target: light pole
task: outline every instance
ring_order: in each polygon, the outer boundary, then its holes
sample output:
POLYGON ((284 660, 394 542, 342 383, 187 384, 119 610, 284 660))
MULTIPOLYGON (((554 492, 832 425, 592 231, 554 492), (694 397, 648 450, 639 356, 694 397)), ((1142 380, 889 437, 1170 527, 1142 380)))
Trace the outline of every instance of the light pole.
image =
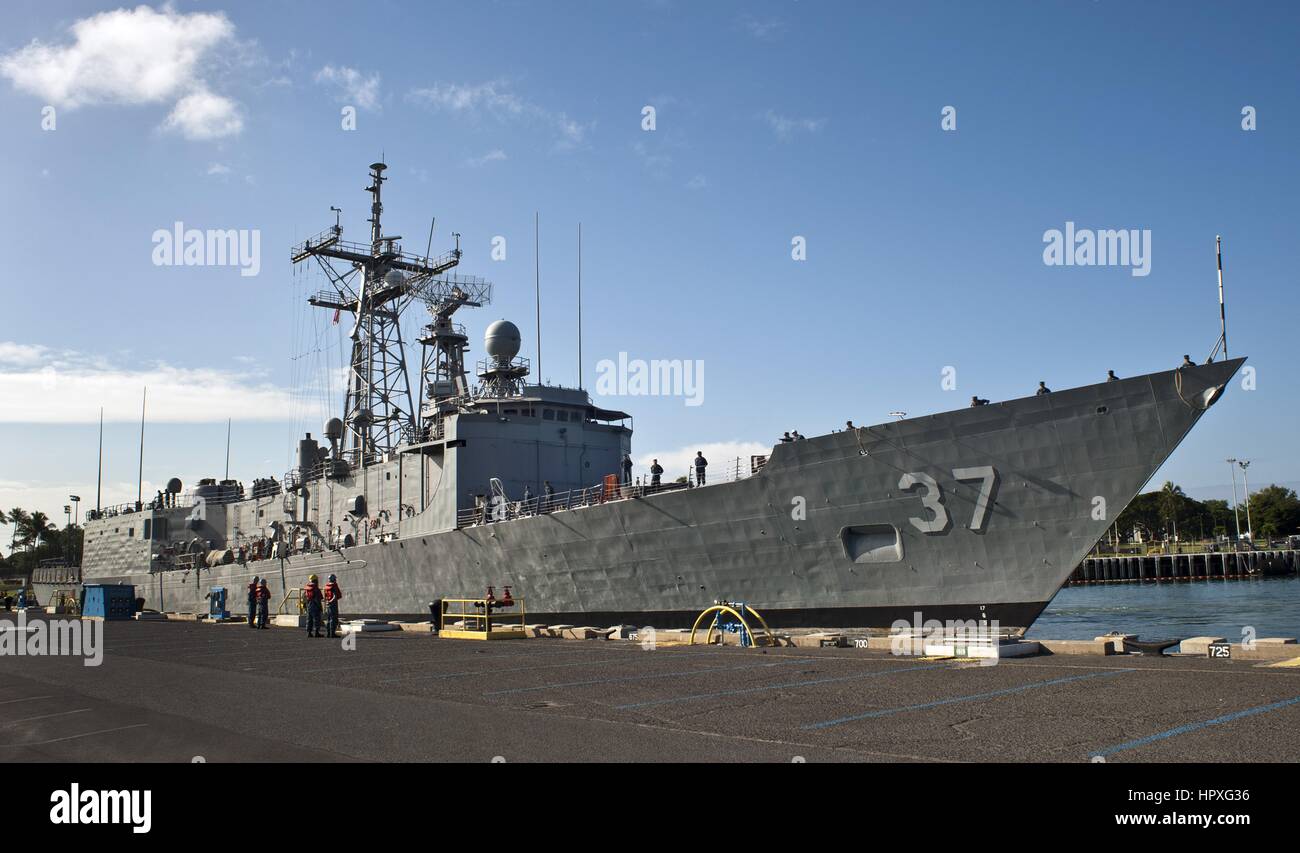
MULTIPOLYGON (((69 499, 72 504, 73 509, 72 518, 79 518, 79 505, 81 498, 77 495, 70 495, 69 499)), ((69 548, 70 553, 75 556, 77 554, 77 550, 70 541, 69 548)), ((70 528, 69 535, 73 535, 70 528)), ((79 558, 77 561, 79 566, 79 558)))
POLYGON ((1237 487, 1235 477, 1237 459, 1229 457, 1226 461, 1230 466, 1233 484, 1233 500, 1234 516, 1237 534, 1234 549, 1239 545, 1241 537, 1238 503, 1237 487))
POLYGON ((1250 501, 1249 488, 1247 473, 1247 468, 1251 464, 1250 460, 1239 460, 1237 464, 1240 466, 1243 472, 1243 478, 1245 494, 1245 505, 1248 525, 1247 536, 1253 545, 1253 528, 1251 521, 1249 502, 1250 501))

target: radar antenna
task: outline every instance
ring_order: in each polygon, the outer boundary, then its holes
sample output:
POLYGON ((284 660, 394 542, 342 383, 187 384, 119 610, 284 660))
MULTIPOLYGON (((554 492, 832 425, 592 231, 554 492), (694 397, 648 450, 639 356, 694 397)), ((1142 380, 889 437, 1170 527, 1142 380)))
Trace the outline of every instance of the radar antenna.
POLYGON ((436 258, 414 256, 401 251, 399 236, 384 236, 381 224, 382 205, 381 196, 386 164, 379 162, 370 165, 371 234, 370 245, 343 242, 336 207, 336 225, 292 248, 291 259, 296 264, 315 258, 332 286, 309 298, 310 305, 353 314, 351 363, 343 419, 347 434, 347 448, 361 465, 396 448, 403 438, 415 433, 416 420, 400 327, 400 314, 415 296, 437 288, 432 281, 460 263, 460 246, 436 258))

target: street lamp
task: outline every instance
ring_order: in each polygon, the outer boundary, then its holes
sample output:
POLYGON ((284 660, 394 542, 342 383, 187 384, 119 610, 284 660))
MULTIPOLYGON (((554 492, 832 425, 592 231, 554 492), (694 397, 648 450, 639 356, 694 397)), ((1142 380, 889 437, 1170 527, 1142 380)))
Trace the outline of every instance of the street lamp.
POLYGON ((1241 537, 1238 504, 1237 486, 1235 478, 1236 464, 1238 460, 1234 458, 1229 458, 1225 460, 1230 466, 1233 484, 1233 500, 1234 516, 1237 534, 1234 549, 1239 545, 1241 537))
POLYGON ((1250 510, 1249 501, 1250 501, 1248 480, 1247 475, 1247 468, 1251 464, 1250 460, 1238 460, 1237 464, 1242 468, 1245 494, 1245 505, 1248 525, 1247 536, 1253 545, 1253 527, 1251 523, 1250 510))
MULTIPOLYGON (((81 498, 77 495, 70 495, 69 499, 73 506, 72 518, 79 518, 79 505, 81 498)), ((70 541, 69 546, 70 555, 76 556, 76 549, 70 541)), ((73 535, 71 529, 69 532, 70 537, 73 535)), ((79 558, 77 562, 79 566, 79 558)))

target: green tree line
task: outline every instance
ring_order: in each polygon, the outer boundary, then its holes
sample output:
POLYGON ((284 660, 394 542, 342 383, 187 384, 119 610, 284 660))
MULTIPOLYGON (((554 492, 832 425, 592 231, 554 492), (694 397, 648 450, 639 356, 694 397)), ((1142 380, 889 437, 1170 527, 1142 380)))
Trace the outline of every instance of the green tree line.
MULTIPOLYGON (((1177 536, 1181 540, 1205 540, 1221 536, 1235 537, 1238 529, 1233 510, 1228 501, 1214 499, 1199 501, 1187 496, 1181 487, 1167 481, 1159 490, 1140 494, 1120 513, 1106 539, 1116 537, 1121 541, 1133 541, 1135 531, 1140 531, 1144 542, 1177 536)), ((1249 501, 1250 522, 1256 540, 1300 534, 1300 499, 1295 491, 1278 485, 1270 485, 1251 493, 1249 501)), ((1238 509, 1241 533, 1248 531, 1246 505, 1242 504, 1238 509)))
POLYGON ((47 515, 40 511, 29 511, 16 507, 7 511, 0 510, 0 527, 8 527, 7 531, 0 532, 0 552, 4 552, 4 556, 0 556, 0 572, 7 574, 27 574, 44 559, 63 558, 73 565, 78 562, 82 539, 82 529, 76 525, 61 528, 52 523, 47 515))

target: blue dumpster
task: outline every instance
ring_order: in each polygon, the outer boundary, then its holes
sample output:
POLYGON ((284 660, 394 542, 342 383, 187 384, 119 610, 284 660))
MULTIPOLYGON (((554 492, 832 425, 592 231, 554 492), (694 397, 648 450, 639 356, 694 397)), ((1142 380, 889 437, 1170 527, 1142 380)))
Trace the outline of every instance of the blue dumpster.
POLYGON ((108 620, 132 620, 135 610, 135 594, 133 585, 114 585, 88 584, 83 586, 84 594, 83 617, 108 620))

